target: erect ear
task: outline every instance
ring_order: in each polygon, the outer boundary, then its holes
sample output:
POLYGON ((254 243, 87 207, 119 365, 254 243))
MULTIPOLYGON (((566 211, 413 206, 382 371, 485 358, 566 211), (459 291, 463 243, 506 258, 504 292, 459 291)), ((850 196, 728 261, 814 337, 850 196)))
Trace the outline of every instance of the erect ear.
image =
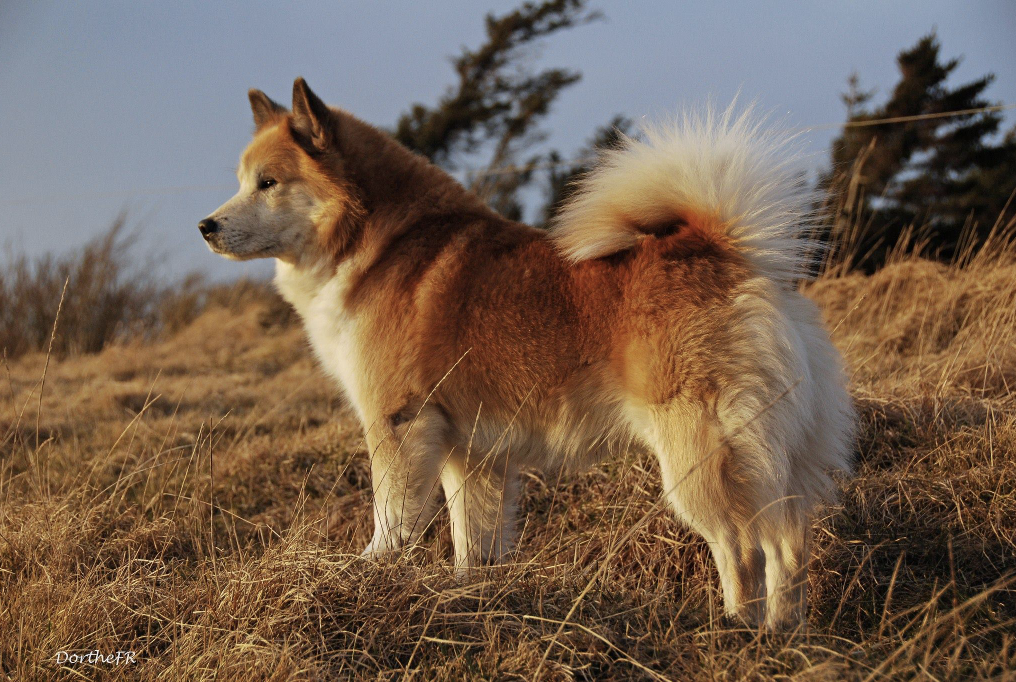
POLYGON ((293 113, 292 126, 294 134, 300 139, 314 148, 321 151, 326 150, 332 141, 331 113, 323 101, 310 90, 304 79, 301 77, 296 79, 294 83, 292 109, 293 113))
POLYGON ((264 93, 257 89, 249 89, 248 94, 253 114, 256 130, 260 130, 267 125, 275 121, 288 112, 285 108, 272 100, 264 93))

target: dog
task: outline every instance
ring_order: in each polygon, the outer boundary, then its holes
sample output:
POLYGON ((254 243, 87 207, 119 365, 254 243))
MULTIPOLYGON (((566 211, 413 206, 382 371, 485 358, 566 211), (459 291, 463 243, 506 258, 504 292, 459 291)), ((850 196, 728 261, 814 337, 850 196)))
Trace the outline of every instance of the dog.
POLYGON ((647 130, 603 154, 546 231, 505 219, 440 169, 352 114, 326 105, 298 78, 289 110, 255 89, 248 92, 256 130, 238 165, 239 192, 198 225, 211 251, 231 259, 275 258, 277 289, 299 314, 321 367, 338 381, 364 427, 371 460, 374 533, 363 555, 375 558, 415 542, 436 514, 439 485, 450 514, 456 568, 461 571, 502 560, 512 547, 521 468, 581 467, 637 443, 658 457, 666 499, 678 517, 707 541, 719 571, 726 613, 762 627, 782 628, 805 620, 810 525, 816 505, 835 499, 835 472, 850 472, 854 418, 841 361, 813 304, 795 289, 813 257, 808 234, 809 199, 791 165, 786 140, 761 128, 748 113, 689 115, 647 130))

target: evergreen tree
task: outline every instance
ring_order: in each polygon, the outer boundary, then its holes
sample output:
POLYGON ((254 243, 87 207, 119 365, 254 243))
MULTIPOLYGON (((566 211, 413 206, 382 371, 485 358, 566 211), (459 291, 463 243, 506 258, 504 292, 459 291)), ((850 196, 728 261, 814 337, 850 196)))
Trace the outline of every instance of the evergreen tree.
POLYGON ((820 180, 843 210, 841 215, 849 224, 871 226, 859 250, 870 253, 869 267, 877 267, 903 232, 912 225, 922 229, 929 253, 947 257, 952 254, 966 225, 982 240, 996 222, 1010 194, 1016 189, 1016 141, 1013 132, 996 144, 990 140, 998 132, 1002 118, 994 111, 902 122, 865 125, 869 121, 985 108, 992 104, 982 95, 995 77, 991 74, 951 88, 947 81, 960 60, 941 61, 939 42, 934 32, 920 39, 915 46, 901 52, 897 59, 901 78, 884 104, 873 108, 868 105, 874 93, 861 91, 856 73, 848 80, 849 90, 844 97, 850 124, 832 144, 832 169, 820 180))
POLYGON ((403 144, 451 170, 457 158, 489 148, 491 155, 485 171, 469 179, 472 187, 494 208, 510 218, 520 218, 522 210, 518 192, 535 178, 532 170, 541 160, 542 156, 534 155, 520 162, 520 157, 529 147, 545 138, 538 127, 561 91, 579 80, 580 73, 565 69, 553 68, 534 73, 527 62, 525 49, 540 39, 599 18, 599 13, 586 11, 586 0, 546 0, 542 2, 525 2, 516 10, 500 17, 492 15, 486 17, 486 42, 475 50, 465 49, 453 62, 459 81, 432 107, 416 103, 398 121, 393 134, 403 144), (524 172, 504 172, 505 167, 523 165, 524 172))

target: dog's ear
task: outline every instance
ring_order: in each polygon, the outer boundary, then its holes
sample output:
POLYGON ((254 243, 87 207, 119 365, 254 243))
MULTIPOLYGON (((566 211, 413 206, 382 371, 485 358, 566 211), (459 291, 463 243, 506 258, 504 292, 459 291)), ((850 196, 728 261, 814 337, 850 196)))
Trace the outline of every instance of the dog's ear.
POLYGON ((263 92, 257 89, 249 89, 248 94, 253 114, 256 130, 260 130, 267 125, 274 122, 279 118, 287 113, 286 108, 272 100, 263 92))
POLYGON ((292 110, 293 114, 291 125, 294 133, 297 138, 311 147, 320 151, 327 149, 332 141, 331 113, 326 104, 310 90, 305 80, 301 77, 294 82, 292 110))

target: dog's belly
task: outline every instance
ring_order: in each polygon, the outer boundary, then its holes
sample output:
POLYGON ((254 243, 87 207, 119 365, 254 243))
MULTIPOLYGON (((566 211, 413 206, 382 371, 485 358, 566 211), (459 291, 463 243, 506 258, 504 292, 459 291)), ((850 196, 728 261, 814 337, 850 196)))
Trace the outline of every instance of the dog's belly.
POLYGON ((540 405, 531 410, 485 418, 476 419, 476 413, 469 419, 456 420, 454 431, 455 446, 468 450, 471 459, 488 457, 507 460, 519 467, 576 469, 586 467, 626 448, 633 439, 619 408, 608 405, 601 405, 579 409, 554 409, 554 406, 540 405))

